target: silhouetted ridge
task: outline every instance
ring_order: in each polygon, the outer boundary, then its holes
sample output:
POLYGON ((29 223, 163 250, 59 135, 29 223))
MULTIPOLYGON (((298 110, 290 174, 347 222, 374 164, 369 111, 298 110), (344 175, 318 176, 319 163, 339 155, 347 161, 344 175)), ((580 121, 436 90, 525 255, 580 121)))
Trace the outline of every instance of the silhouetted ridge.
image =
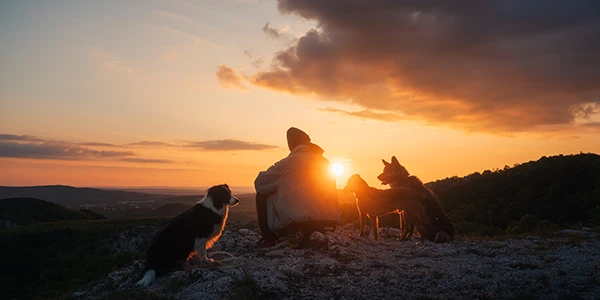
POLYGON ((132 192, 116 190, 105 190, 94 188, 82 188, 59 185, 50 185, 48 186, 16 187, 4 187, 0 186, 0 199, 5 198, 33 198, 44 199, 51 202, 66 206, 87 205, 93 205, 115 203, 123 202, 160 200, 169 196, 136 192, 132 192))
POLYGON ((452 177, 426 184, 439 196, 443 206, 460 231, 465 232, 475 231, 492 234, 500 230, 505 230, 511 221, 519 221, 526 213, 543 220, 548 220, 561 226, 570 226, 578 223, 589 226, 600 226, 600 156, 593 154, 580 154, 578 155, 562 155, 550 157, 542 157, 541 159, 493 171, 487 170, 482 173, 477 172, 464 177, 452 177))
POLYGON ((4 228, 10 228, 18 226, 29 225, 38 223, 73 220, 91 220, 105 218, 101 215, 96 213, 89 213, 85 211, 81 211, 67 208, 57 204, 34 198, 9 198, 0 200, 0 217, 4 228))

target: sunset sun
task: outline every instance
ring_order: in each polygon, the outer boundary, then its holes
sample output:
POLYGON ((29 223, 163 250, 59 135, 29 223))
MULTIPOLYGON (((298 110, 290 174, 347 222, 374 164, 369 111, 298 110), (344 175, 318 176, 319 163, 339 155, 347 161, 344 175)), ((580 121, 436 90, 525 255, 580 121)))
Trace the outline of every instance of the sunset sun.
POLYGON ((345 167, 340 163, 333 163, 331 169, 332 172, 336 177, 340 177, 345 171, 345 167))

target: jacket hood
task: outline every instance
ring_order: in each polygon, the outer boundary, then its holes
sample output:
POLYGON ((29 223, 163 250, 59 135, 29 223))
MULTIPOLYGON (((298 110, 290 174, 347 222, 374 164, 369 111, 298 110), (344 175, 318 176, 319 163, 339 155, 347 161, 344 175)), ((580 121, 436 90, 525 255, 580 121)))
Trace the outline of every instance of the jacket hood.
POLYGON ((302 144, 297 146, 292 150, 290 154, 301 152, 309 152, 314 153, 318 155, 323 155, 324 151, 321 147, 313 143, 308 143, 306 144, 302 144))

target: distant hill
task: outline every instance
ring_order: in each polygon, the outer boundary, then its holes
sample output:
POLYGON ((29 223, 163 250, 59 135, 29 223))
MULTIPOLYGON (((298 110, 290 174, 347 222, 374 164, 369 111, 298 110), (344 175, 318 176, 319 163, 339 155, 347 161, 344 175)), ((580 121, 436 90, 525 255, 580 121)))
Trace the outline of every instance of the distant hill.
MULTIPOLYGON (((200 195, 204 194, 209 187, 202 187, 194 188, 190 187, 186 188, 160 187, 99 187, 100 189, 109 191, 114 190, 134 192, 151 194, 174 195, 178 196, 195 195, 200 195)), ((254 186, 230 186, 230 188, 234 194, 239 195, 243 194, 254 193, 254 186)))
POLYGON ((92 220, 104 218, 96 213, 76 210, 67 208, 63 206, 42 200, 33 198, 9 198, 0 200, 0 218, 4 228, 9 228, 46 222, 84 220, 92 220))
POLYGON ((542 220, 548 220, 563 227, 577 225, 600 226, 600 156, 593 154, 581 154, 577 155, 562 155, 542 158, 538 160, 494 170, 487 170, 482 173, 477 172, 464 177, 452 177, 426 184, 438 195, 443 206, 457 226, 459 232, 470 232, 474 231, 492 234, 504 231, 511 223, 520 220, 526 215, 532 215, 542 220))
POLYGON ((174 216, 180 214, 193 206, 181 203, 171 203, 159 207, 154 210, 156 211, 152 214, 158 216, 174 216))
POLYGON ((170 196, 123 191, 110 191, 92 188, 80 188, 58 185, 50 186, 16 187, 0 187, 0 199, 7 198, 29 197, 33 198, 44 199, 51 202, 66 206, 90 205, 107 204, 122 202, 158 201, 165 198, 172 197, 170 196))

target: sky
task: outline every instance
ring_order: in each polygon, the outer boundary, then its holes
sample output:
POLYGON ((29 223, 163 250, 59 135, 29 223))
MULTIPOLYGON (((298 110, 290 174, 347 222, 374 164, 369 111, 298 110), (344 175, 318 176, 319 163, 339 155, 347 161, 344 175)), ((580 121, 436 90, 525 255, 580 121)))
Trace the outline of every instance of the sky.
POLYGON ((381 161, 395 155, 410 173, 428 181, 480 172, 559 154, 600 153, 600 11, 598 1, 502 1, 388 0, 361 1, 231 0, 215 1, 83 1, 1 1, 0 9, 0 185, 13 186, 56 184, 103 187, 136 186, 203 187, 224 183, 236 186, 252 186, 257 173, 289 154, 284 134, 291 125, 306 131, 330 161, 342 163, 347 170, 338 180, 339 187, 355 172, 374 186, 380 185, 376 178, 383 168, 381 161))

